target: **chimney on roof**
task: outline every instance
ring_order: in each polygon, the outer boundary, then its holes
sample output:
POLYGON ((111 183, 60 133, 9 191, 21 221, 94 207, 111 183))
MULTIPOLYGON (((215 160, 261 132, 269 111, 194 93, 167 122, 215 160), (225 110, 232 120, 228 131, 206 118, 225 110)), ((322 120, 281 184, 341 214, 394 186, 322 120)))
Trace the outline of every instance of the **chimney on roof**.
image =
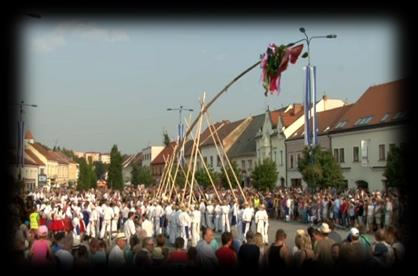
POLYGON ((298 113, 302 110, 302 106, 298 104, 293 104, 293 109, 292 107, 291 115, 294 115, 298 113))
POLYGON ((32 134, 30 130, 28 130, 25 134, 24 141, 30 144, 33 144, 34 143, 34 139, 32 134))

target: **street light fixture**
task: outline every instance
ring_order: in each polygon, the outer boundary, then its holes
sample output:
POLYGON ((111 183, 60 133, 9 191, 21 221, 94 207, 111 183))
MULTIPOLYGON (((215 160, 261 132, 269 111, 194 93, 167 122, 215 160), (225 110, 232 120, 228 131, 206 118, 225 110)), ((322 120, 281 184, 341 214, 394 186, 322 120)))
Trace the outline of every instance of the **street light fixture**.
POLYGON ((26 107, 32 107, 36 108, 38 106, 34 104, 25 104, 23 100, 18 104, 19 106, 19 111, 18 132, 18 142, 17 147, 18 145, 17 154, 18 175, 18 180, 21 181, 22 179, 22 170, 24 163, 24 146, 23 139, 24 133, 23 108, 26 107))
MULTIPOLYGON (((179 144, 181 140, 182 141, 184 133, 184 126, 182 123, 182 112, 184 111, 188 111, 192 112, 195 110, 188 108, 183 107, 185 106, 180 105, 179 108, 167 108, 167 111, 179 111, 179 115, 178 134, 179 139, 178 137, 179 144)), ((184 152, 182 151, 180 151, 180 153, 179 160, 183 161, 183 156, 184 152)))
MULTIPOLYGON (((331 34, 320 36, 308 36, 304 27, 300 27, 299 30, 306 37, 294 43, 295 44, 302 41, 305 41, 307 45, 307 53, 304 53, 302 57, 304 58, 308 57, 308 64, 306 67, 306 88, 304 105, 305 113, 305 143, 309 148, 309 154, 312 164, 314 164, 313 148, 317 143, 317 135, 316 130, 317 126, 316 107, 316 66, 312 66, 310 60, 310 44, 312 39, 324 38, 329 39, 337 38, 337 34, 331 34)), ((315 185, 315 178, 314 180, 313 180, 315 185)))

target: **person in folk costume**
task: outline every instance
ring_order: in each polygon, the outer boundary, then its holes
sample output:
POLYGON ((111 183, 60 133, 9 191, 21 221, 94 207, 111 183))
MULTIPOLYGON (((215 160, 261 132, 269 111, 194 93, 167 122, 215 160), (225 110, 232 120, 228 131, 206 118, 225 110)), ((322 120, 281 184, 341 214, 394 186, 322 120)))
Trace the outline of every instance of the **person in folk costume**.
POLYGON ((111 237, 111 222, 114 215, 112 206, 112 202, 110 207, 105 204, 105 206, 103 209, 103 221, 100 234, 100 238, 103 239, 107 233, 108 237, 111 237))
POLYGON ((84 207, 81 212, 82 214, 82 218, 84 222, 85 231, 87 235, 89 235, 90 223, 91 211, 89 202, 85 202, 83 206, 85 206, 84 207))
POLYGON ((118 205, 118 201, 112 203, 113 214, 114 214, 111 221, 111 229, 112 233, 117 233, 118 231, 118 224, 120 216, 120 209, 118 205))
POLYGON ((187 207, 183 205, 178 216, 178 220, 180 231, 179 236, 183 238, 185 242, 184 245, 184 249, 187 249, 187 244, 190 237, 189 232, 189 225, 191 220, 189 215, 187 211, 188 211, 187 207))
POLYGON ((184 204, 183 206, 182 202, 176 210, 174 218, 175 228, 175 238, 180 237, 182 231, 179 219, 180 213, 182 212, 182 208, 184 208, 184 204))
POLYGON ((198 241, 199 241, 200 237, 201 217, 202 217, 201 212, 196 206, 192 205, 191 206, 191 223, 192 221, 191 230, 191 235, 192 237, 191 244, 194 248, 196 246, 198 241))
POLYGON ((251 217, 250 226, 250 230, 252 227, 253 223, 255 223, 254 219, 255 211, 254 205, 250 202, 249 204, 249 208, 251 212, 251 217))
POLYGON ((241 241, 244 240, 243 231, 243 223, 242 218, 243 212, 244 210, 243 205, 238 205, 237 212, 237 221, 236 228, 238 233, 239 238, 241 241))
POLYGON ((230 232, 230 227, 229 216, 230 208, 229 203, 228 205, 226 201, 224 201, 222 206, 221 207, 221 213, 220 224, 221 232, 230 232))
POLYGON ((269 224, 268 219, 268 215, 265 209, 265 205, 263 204, 261 204, 259 209, 256 213, 255 215, 256 231, 257 232, 261 234, 263 238, 263 243, 269 244, 268 243, 268 228, 269 224))
POLYGON ((200 202, 199 206, 200 214, 201 214, 200 216, 201 218, 200 225, 206 228, 207 227, 206 218, 206 207, 204 199, 203 198, 200 202))
POLYGON ((231 227, 237 226, 237 219, 239 207, 238 200, 239 199, 235 199, 233 202, 233 203, 230 208, 230 217, 231 215, 230 223, 231 227))
POLYGON ((165 236, 169 237, 170 233, 171 223, 171 219, 170 219, 172 212, 173 212, 171 203, 168 202, 165 207, 164 209, 165 223, 164 232, 165 236))
POLYGON ((99 214, 96 206, 92 203, 91 204, 90 208, 91 210, 90 217, 90 221, 87 227, 87 235, 92 236, 90 237, 95 238, 98 232, 97 230, 99 219, 99 214))
POLYGON ((168 224, 169 236, 169 240, 171 244, 174 244, 176 237, 176 216, 177 212, 176 212, 178 207, 177 205, 173 205, 171 213, 167 214, 168 224))
POLYGON ((211 202, 212 201, 208 201, 208 203, 206 207, 206 219, 207 227, 213 229, 214 229, 213 218, 214 220, 214 207, 211 202))
POLYGON ((219 201, 217 201, 214 209, 215 215, 214 222, 215 226, 215 230, 216 232, 220 232, 221 230, 221 222, 220 220, 222 211, 221 206, 219 201))
POLYGON ((156 201, 154 201, 154 207, 152 215, 153 216, 154 230, 155 235, 161 234, 162 228, 162 221, 161 219, 164 213, 164 211, 161 205, 156 201))
POLYGON ((251 221, 252 221, 253 213, 252 209, 249 204, 250 203, 245 203, 244 205, 244 209, 242 215, 242 232, 244 241, 246 241, 246 237, 245 239, 247 233, 250 229, 251 221))

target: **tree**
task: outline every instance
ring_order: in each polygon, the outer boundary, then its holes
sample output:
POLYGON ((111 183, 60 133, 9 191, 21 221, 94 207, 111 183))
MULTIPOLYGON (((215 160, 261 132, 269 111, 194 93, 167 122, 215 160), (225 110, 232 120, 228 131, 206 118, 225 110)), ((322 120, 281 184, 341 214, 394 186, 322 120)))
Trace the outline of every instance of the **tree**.
MULTIPOLYGON (((227 173, 228 176, 230 181, 233 188, 237 187, 236 181, 231 169, 227 164, 228 163, 225 163, 226 167, 226 173, 225 171, 225 170, 222 170, 220 177, 222 185, 227 188, 229 188, 228 180, 226 176, 227 173)), ((231 164, 236 176, 237 176, 238 180, 239 182, 240 180, 240 170, 237 165, 235 161, 232 161, 231 164)))
POLYGON ((122 158, 121 154, 118 149, 117 145, 114 145, 111 150, 110 157, 111 161, 109 166, 108 175, 108 184, 109 184, 111 188, 116 189, 122 190, 124 185, 123 181, 122 172, 122 158))
POLYGON ((145 167, 141 166, 142 167, 139 167, 138 175, 138 179, 141 184, 146 184, 144 185, 148 186, 154 183, 154 180, 151 171, 149 167, 145 167))
POLYGON ((303 175, 303 180, 307 183, 309 188, 313 189, 320 188, 334 187, 339 189, 343 187, 344 183, 344 178, 339 163, 335 160, 330 151, 321 149, 319 146, 315 146, 311 151, 306 146, 303 152, 303 157, 299 160, 298 167, 299 172, 303 175))
POLYGON ((278 177, 278 172, 276 168, 276 163, 270 159, 265 159, 262 163, 257 165, 252 173, 253 185, 256 189, 264 191, 269 189, 269 191, 273 189, 277 181, 278 177))
POLYGON ((166 146, 168 146, 170 142, 170 139, 168 134, 166 130, 163 132, 163 144, 166 146))
POLYGON ((131 183, 136 186, 136 185, 141 184, 140 182, 139 169, 140 171, 139 165, 135 164, 134 164, 132 168, 131 175, 131 183))
POLYGON ((80 190, 86 190, 96 186, 96 181, 97 181, 94 169, 92 164, 90 163, 88 164, 84 158, 80 158, 76 161, 79 163, 79 173, 78 184, 77 188, 80 190))
POLYGON ((94 161, 93 166, 94 164, 94 168, 95 174, 97 179, 103 179, 105 177, 106 169, 105 164, 103 162, 99 161, 94 161))
MULTIPOLYGON (((195 179, 199 185, 206 188, 207 187, 212 187, 209 176, 205 169, 203 168, 201 168, 197 170, 195 174, 195 179)), ((219 182, 219 176, 210 166, 208 169, 211 177, 215 185, 216 184, 219 182)))
POLYGON ((388 187, 396 187, 403 190, 405 189, 407 181, 406 180, 406 173, 407 175, 406 165, 403 158, 407 157, 406 156, 406 151, 405 147, 395 146, 391 148, 387 157, 387 162, 385 170, 383 174, 386 178, 388 187))

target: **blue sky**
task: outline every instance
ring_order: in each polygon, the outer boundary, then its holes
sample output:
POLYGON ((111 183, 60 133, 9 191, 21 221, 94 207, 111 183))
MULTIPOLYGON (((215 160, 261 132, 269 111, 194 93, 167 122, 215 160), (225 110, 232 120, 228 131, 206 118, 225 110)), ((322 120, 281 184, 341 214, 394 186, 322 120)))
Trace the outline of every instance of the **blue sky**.
MULTIPOLYGON (((22 24, 20 35, 21 49, 20 79, 24 102, 37 104, 38 108, 27 109, 25 113, 25 127, 30 129, 37 140, 51 147, 57 145, 80 151, 94 151, 109 152, 113 144, 117 144, 122 153, 134 153, 149 145, 162 145, 162 130, 167 130, 170 136, 175 139, 179 113, 165 111, 169 107, 177 107, 181 105, 197 110, 199 99, 205 90, 207 102, 234 77, 257 61, 269 43, 285 44, 304 37, 298 30, 303 25, 309 35, 337 34, 338 38, 313 40, 311 46, 311 63, 317 66, 317 82, 318 98, 324 94, 352 102, 356 101, 369 86, 396 80, 405 76, 397 69, 399 32, 396 22, 386 18, 364 21, 355 18, 342 21, 324 19, 311 21, 298 18, 259 21, 255 19, 221 21, 217 20, 161 21, 157 18, 144 20, 111 20, 88 18, 67 18, 43 18, 39 20, 26 20, 22 24)), ((232 121, 264 112, 267 106, 273 109, 295 102, 302 102, 304 75, 302 67, 307 64, 307 59, 301 59, 282 74, 281 95, 265 97, 260 80, 261 68, 255 68, 236 83, 209 109, 212 121, 227 119, 232 121)))

